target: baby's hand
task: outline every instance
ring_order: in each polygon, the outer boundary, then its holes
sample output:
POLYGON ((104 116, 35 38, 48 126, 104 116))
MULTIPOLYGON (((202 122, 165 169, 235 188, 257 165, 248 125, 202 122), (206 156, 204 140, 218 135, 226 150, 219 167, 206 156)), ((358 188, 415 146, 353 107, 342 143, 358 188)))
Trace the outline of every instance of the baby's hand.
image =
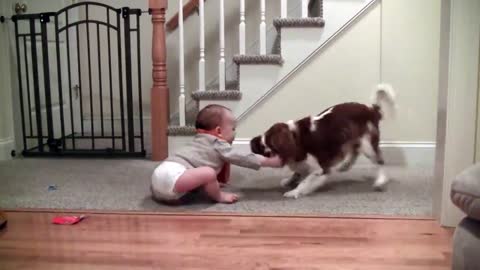
POLYGON ((262 166, 266 167, 279 168, 284 166, 282 159, 278 156, 274 156, 269 158, 264 158, 262 162, 262 166))

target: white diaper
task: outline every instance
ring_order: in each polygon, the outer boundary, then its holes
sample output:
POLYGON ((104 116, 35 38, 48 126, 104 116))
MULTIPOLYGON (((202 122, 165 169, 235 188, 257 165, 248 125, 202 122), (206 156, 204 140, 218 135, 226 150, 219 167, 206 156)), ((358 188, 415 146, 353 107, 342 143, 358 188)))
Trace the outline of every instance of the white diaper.
POLYGON ((186 194, 184 193, 178 193, 174 191, 175 184, 178 179, 186 170, 184 166, 178 163, 166 161, 159 165, 154 171, 151 178, 152 182, 151 184, 151 188, 153 195, 156 199, 163 200, 176 200, 186 194))

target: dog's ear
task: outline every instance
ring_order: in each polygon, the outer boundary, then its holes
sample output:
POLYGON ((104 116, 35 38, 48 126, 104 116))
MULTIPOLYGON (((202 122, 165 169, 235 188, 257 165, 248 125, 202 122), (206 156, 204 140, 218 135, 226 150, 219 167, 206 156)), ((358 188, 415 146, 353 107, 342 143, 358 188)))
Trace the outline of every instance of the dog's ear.
POLYGON ((281 123, 275 125, 268 131, 266 135, 267 139, 267 145, 269 145, 273 152, 279 155, 285 163, 288 160, 294 159, 296 155, 296 144, 295 139, 287 124, 281 123))
POLYGON ((251 151, 256 154, 264 155, 264 147, 262 144, 261 140, 261 136, 257 136, 252 139, 251 138, 250 145, 251 151))

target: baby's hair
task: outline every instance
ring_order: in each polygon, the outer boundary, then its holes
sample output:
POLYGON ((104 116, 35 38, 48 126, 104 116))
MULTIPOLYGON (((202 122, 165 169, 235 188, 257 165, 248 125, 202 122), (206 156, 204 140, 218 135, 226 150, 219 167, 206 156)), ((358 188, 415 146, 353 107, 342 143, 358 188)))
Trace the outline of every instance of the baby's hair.
POLYGON ((225 111, 230 111, 230 109, 224 106, 216 104, 210 104, 202 109, 198 114, 196 119, 195 126, 196 129, 211 130, 212 130, 221 124, 222 122, 225 111))

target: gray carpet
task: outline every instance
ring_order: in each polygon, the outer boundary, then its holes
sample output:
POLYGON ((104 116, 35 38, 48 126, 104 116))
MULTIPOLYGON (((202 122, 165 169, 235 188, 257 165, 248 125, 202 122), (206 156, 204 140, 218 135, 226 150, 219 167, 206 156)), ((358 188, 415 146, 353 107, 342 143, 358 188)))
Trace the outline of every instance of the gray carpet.
POLYGON ((287 170, 264 169, 257 171, 233 167, 231 187, 226 188, 241 193, 241 200, 235 204, 229 205, 211 203, 202 196, 193 198, 189 204, 181 206, 164 206, 152 200, 149 191, 150 176, 154 168, 158 163, 145 160, 40 159, 18 159, 11 161, 0 162, 0 208, 41 208, 86 209, 138 210, 159 211, 202 211, 273 214, 366 214, 420 216, 430 216, 432 204, 432 169, 387 167, 387 171, 393 179, 385 192, 374 192, 370 186, 376 171, 366 168, 354 168, 349 172, 333 177, 332 183, 312 195, 295 200, 282 197, 286 189, 280 187, 279 180, 289 174, 287 170))

